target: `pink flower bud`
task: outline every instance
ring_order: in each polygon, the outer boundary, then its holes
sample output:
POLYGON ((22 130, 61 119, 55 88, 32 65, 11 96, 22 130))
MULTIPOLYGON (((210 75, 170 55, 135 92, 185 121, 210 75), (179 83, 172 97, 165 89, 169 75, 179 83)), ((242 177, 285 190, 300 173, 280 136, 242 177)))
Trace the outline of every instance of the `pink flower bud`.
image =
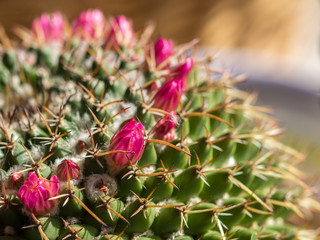
POLYGON ((33 33, 36 37, 45 41, 45 42, 58 41, 58 42, 63 41, 64 29, 64 22, 61 13, 57 12, 58 13, 49 14, 45 13, 40 16, 40 17, 33 20, 31 29, 33 33))
POLYGON ((111 20, 110 25, 110 30, 107 37, 106 42, 106 46, 111 45, 111 48, 114 48, 118 46, 127 46, 130 44, 134 37, 134 33, 132 25, 132 22, 128 20, 125 16, 121 15, 111 20))
POLYGON ((55 207, 57 203, 57 200, 47 200, 50 198, 57 196, 59 192, 59 179, 55 176, 50 177, 50 181, 45 179, 45 180, 38 178, 35 173, 31 172, 29 176, 21 187, 17 195, 26 208, 30 211, 35 214, 43 214, 47 213, 55 207))
POLYGON ((145 145, 144 134, 144 128, 142 124, 133 119, 129 119, 122 124, 119 129, 114 135, 110 141, 109 150, 118 150, 129 151, 133 153, 115 153, 108 155, 108 165, 112 167, 113 166, 119 168, 117 169, 122 169, 129 165, 129 159, 133 164, 140 160, 143 153, 145 145))
POLYGON ((76 150, 78 154, 82 153, 86 148, 86 143, 84 141, 80 140, 79 139, 76 145, 76 150))
POLYGON ((176 79, 177 78, 183 79, 183 84, 184 88, 187 88, 188 84, 188 78, 189 74, 193 67, 194 63, 193 59, 189 57, 187 57, 184 63, 178 66, 174 69, 172 73, 174 73, 176 79))
POLYGON ((159 89, 154 98, 154 102, 153 107, 162 109, 168 112, 171 112, 176 110, 179 104, 179 98, 181 97, 183 89, 183 80, 181 79, 174 79, 167 82, 159 89))
POLYGON ((167 40, 163 38, 159 38, 156 42, 154 46, 154 55, 155 53, 156 66, 157 66, 167 59, 167 58, 171 56, 173 52, 173 44, 171 40, 167 40))
POLYGON ((154 138, 170 142, 176 137, 175 130, 176 129, 174 129, 177 124, 176 113, 170 113, 173 115, 165 115, 155 126, 152 131, 154 134, 154 138))
POLYGON ((72 27, 73 33, 87 39, 97 40, 102 38, 104 36, 106 28, 106 21, 104 15, 101 10, 97 9, 93 9, 91 10, 87 10, 82 12, 78 18, 73 22, 72 27))
POLYGON ((9 188, 14 189, 19 189, 22 184, 23 184, 24 180, 22 173, 14 171, 9 175, 9 176, 8 182, 9 188))
POLYGON ((71 160, 65 159, 59 165, 57 169, 57 175, 59 179, 63 181, 67 181, 68 180, 67 175, 68 172, 70 180, 77 179, 78 179, 79 175, 79 167, 75 162, 71 160))

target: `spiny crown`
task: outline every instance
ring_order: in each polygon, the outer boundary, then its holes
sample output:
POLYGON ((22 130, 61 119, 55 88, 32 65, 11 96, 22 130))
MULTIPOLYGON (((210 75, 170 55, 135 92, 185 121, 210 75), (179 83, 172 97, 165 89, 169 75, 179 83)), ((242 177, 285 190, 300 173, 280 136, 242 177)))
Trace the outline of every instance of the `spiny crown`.
POLYGON ((19 27, 14 30, 24 43, 11 42, 1 30, 0 96, 1 118, 1 149, 0 153, 2 193, 0 203, 0 233, 28 239, 165 239, 304 239, 314 239, 316 234, 284 223, 288 215, 294 213, 303 219, 305 211, 320 209, 319 204, 310 197, 311 190, 301 179, 302 174, 293 165, 304 158, 300 153, 278 141, 277 137, 281 132, 276 121, 269 115, 270 109, 253 105, 257 96, 237 90, 234 85, 245 79, 212 68, 211 58, 196 58, 196 40, 176 47, 171 40, 160 38, 154 42, 151 38, 154 26, 149 25, 139 34, 134 33, 131 21, 122 16, 106 20, 99 9, 84 11, 70 26, 61 13, 45 14, 34 20, 31 30, 19 27))

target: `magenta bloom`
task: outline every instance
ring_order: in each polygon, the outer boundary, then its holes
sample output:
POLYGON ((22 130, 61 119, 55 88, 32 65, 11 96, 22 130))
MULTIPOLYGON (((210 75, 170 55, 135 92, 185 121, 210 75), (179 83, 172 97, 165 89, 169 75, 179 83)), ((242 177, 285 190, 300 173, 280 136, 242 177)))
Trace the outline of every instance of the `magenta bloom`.
POLYGON ((132 22, 128 20, 125 16, 121 15, 116 17, 110 22, 110 30, 107 37, 106 42, 106 46, 111 45, 111 48, 114 48, 118 46, 128 46, 134 38, 134 33, 132 25, 132 22))
POLYGON ((72 27, 73 33, 79 35, 84 38, 87 39, 97 40, 102 38, 105 32, 106 26, 106 21, 104 15, 101 10, 97 9, 93 9, 91 10, 87 10, 82 12, 78 18, 73 22, 72 27))
POLYGON ((133 164, 140 160, 143 153, 145 145, 144 134, 144 128, 142 124, 133 119, 129 119, 122 124, 119 129, 114 135, 110 141, 109 150, 118 150, 129 151, 133 153, 114 153, 109 155, 109 160, 112 161, 113 165, 123 168, 129 165, 129 159, 133 164))
POLYGON ((155 56, 156 66, 157 66, 167 59, 167 58, 171 56, 173 52, 173 44, 171 40, 168 40, 163 38, 159 38, 155 43, 154 48, 154 52, 155 56))
POLYGON ((170 142, 174 139, 175 139, 176 134, 175 133, 175 129, 174 129, 177 124, 176 115, 176 113, 170 113, 173 115, 165 115, 155 126, 152 131, 153 131, 154 135, 154 138, 170 142))
POLYGON ((35 214, 43 214, 47 213, 56 206, 58 200, 46 200, 48 199, 57 196, 59 192, 59 180, 56 176, 52 176, 50 180, 43 180, 37 177, 36 173, 31 172, 28 177, 20 188, 18 196, 26 208, 30 211, 35 214))
POLYGON ((42 39, 46 42, 56 41, 61 42, 59 41, 63 41, 64 31, 64 22, 61 13, 57 12, 58 13, 49 14, 45 13, 40 16, 40 17, 33 20, 31 29, 33 33, 37 38, 42 39))
POLYGON ((183 79, 184 88, 186 88, 188 85, 188 78, 189 74, 193 67, 194 63, 193 59, 189 57, 187 57, 184 63, 178 66, 171 72, 175 74, 175 78, 183 79))
POLYGON ((179 98, 181 97, 183 90, 183 80, 181 79, 174 79, 167 82, 159 89, 154 98, 154 102, 153 107, 162 109, 168 112, 171 112, 176 110, 179 104, 179 98))
POLYGON ((71 160, 65 159, 59 165, 57 169, 57 175, 59 179, 63 181, 67 181, 68 180, 67 175, 68 172, 70 180, 77 179, 78 179, 79 175, 79 167, 75 162, 71 160))

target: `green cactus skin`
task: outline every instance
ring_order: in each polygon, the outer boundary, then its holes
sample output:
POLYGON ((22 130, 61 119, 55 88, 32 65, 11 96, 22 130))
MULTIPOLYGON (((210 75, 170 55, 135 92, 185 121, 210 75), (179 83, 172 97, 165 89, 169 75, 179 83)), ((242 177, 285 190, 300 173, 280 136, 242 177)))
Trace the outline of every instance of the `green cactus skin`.
MULTIPOLYGON (((160 235, 160 236, 168 234, 179 231, 181 224, 181 211, 175 208, 162 208, 160 211, 151 228, 154 233, 160 235)), ((183 205, 183 203, 177 202, 169 202, 168 205, 175 206, 183 205)))
MULTIPOLYGON (((109 202, 109 207, 106 207, 105 204, 102 204, 102 201, 97 202, 97 203, 94 210, 93 211, 103 222, 112 227, 116 225, 120 218, 119 217, 115 212, 119 214, 122 214, 124 209, 124 204, 121 200, 117 199, 110 198, 109 196, 106 196, 102 198, 104 199, 104 200, 109 202), (111 208, 112 210, 109 209, 111 208)), ((88 216, 88 224, 93 224, 91 225, 95 226, 98 230, 100 226, 100 223, 94 219, 92 217, 89 213, 88 216)))
MULTIPOLYGON (((76 234, 77 236, 78 237, 84 240, 94 239, 99 233, 99 231, 95 228, 89 225, 70 225, 71 230, 77 232, 76 234)), ((56 239, 61 240, 65 237, 72 233, 70 229, 62 229, 61 232, 60 236, 56 239)))
MULTIPOLYGON (((60 219, 52 217, 47 218, 45 217, 41 218, 38 218, 42 225, 42 228, 44 232, 49 239, 55 239, 59 236, 60 232, 60 230, 62 227, 62 222, 60 219)), ((42 238, 37 228, 28 228, 23 231, 23 233, 22 233, 25 239, 42 239, 42 238)))
POLYGON ((199 235, 203 234, 207 232, 211 229, 213 229, 216 223, 214 220, 214 213, 209 211, 210 212, 205 212, 201 213, 201 212, 197 213, 196 210, 206 210, 213 209, 217 206, 211 203, 202 203, 191 209, 196 212, 195 213, 188 216, 187 224, 189 224, 185 227, 185 231, 191 235, 199 235))
POLYGON ((220 240, 221 238, 221 234, 219 232, 215 231, 210 231, 206 233, 202 236, 202 238, 200 239, 207 240, 220 240))
MULTIPOLYGON (((157 63, 157 54, 152 53, 156 44, 147 27, 144 33, 129 34, 130 42, 123 39, 109 40, 107 28, 98 39, 63 32, 57 43, 47 42, 34 32, 16 31, 23 42, 14 44, 11 40, 0 42, 0 171, 1 175, 0 212, 0 240, 21 239, 46 239, 151 240, 170 239, 174 240, 279 239, 300 239, 300 233, 308 234, 306 239, 317 239, 315 232, 284 223, 292 213, 303 218, 304 210, 318 210, 310 190, 300 177, 294 164, 305 158, 299 152, 281 143, 276 136, 280 133, 278 123, 266 113, 267 109, 255 105, 255 96, 239 90, 234 86, 242 79, 227 72, 222 74, 210 68, 210 61, 192 58, 193 42, 171 49, 167 41, 169 52, 163 63, 157 63), (38 179, 50 185, 49 179, 54 175, 67 174, 68 168, 61 172, 59 166, 65 159, 71 159, 76 165, 74 179, 67 181, 60 180, 58 195, 40 202, 45 206, 50 200, 56 204, 48 210, 39 214, 23 201, 21 186, 13 190, 13 172, 19 172, 25 181, 30 173, 35 173, 38 179), (128 119, 132 119, 143 126, 141 158, 134 161, 139 152, 127 151, 123 153, 122 163, 116 162, 114 153, 110 152, 113 139, 121 125, 128 119), (162 128, 164 139, 154 139, 156 128, 165 115, 177 116, 171 129, 162 128), (181 84, 161 93, 161 87, 177 78, 181 84), (192 60, 192 65, 187 74, 178 68, 186 64, 188 58, 192 60), (163 100, 163 107, 155 108, 157 104, 163 100)), ((128 149, 137 142, 135 132, 131 131, 133 138, 127 144, 128 149)), ((4 35, 0 40, 7 39, 4 35)))

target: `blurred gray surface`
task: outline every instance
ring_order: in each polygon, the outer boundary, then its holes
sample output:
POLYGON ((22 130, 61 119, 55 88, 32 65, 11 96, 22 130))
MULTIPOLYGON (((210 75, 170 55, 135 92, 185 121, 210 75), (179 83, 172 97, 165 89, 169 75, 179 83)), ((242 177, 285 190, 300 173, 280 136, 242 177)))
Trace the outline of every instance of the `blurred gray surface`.
POLYGON ((251 91, 258 91, 258 105, 272 105, 275 117, 281 122, 281 126, 289 132, 302 137, 307 138, 315 142, 320 142, 320 64, 318 60, 298 59, 261 53, 247 50, 225 49, 216 54, 216 60, 214 64, 215 68, 229 70, 233 75, 244 74, 248 77, 246 81, 238 85, 239 88, 251 91))

